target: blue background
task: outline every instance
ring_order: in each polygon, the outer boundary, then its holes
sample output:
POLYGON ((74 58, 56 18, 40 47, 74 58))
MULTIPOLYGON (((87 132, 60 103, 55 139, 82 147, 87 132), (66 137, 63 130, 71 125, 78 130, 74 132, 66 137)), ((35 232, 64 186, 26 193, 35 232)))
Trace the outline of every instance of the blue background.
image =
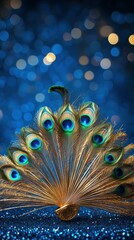
MULTIPOLYGON (((8 147, 15 138, 15 132, 19 132, 23 126, 32 125, 36 111, 42 106, 47 105, 55 112, 61 104, 61 99, 57 94, 48 94, 48 88, 53 85, 61 85, 66 87, 70 91, 72 103, 77 99, 76 106, 83 102, 88 100, 96 102, 100 108, 100 118, 107 118, 117 129, 123 126, 124 131, 128 134, 128 142, 134 142, 134 109, 133 105, 134 97, 134 46, 128 40, 130 35, 134 34, 134 1, 68 1, 67 3, 58 1, 28 1, 12 0, 10 1, 1 1, 0 14, 0 119, 0 150, 1 154, 5 154, 8 147), (119 40, 116 44, 112 45, 108 40, 109 33, 117 33, 119 40), (46 65, 46 55, 53 53, 54 61, 46 65)), ((90 211, 84 210, 80 212, 81 219, 74 220, 70 225, 61 224, 54 216, 52 221, 51 209, 44 218, 43 227, 40 219, 40 215, 36 215, 38 228, 30 226, 26 227, 27 219, 16 221, 11 225, 9 214, 2 215, 1 219, 7 219, 4 226, 1 220, 1 236, 6 236, 1 239, 21 239, 22 235, 27 240, 29 228, 33 234, 28 237, 31 239, 48 239, 58 235, 63 228, 61 235, 71 238, 82 239, 132 239, 133 222, 131 218, 123 218, 108 214, 102 211, 90 214, 90 211), (7 231, 10 225, 11 230, 8 238, 7 231), (71 227, 75 229, 75 234, 72 235, 71 227), (47 227, 45 228, 45 219, 47 219, 47 227), (56 225, 56 232, 54 232, 54 222, 56 225), (94 220, 91 221, 91 214, 94 220), (88 215, 90 215, 90 222, 89 221, 88 215), (95 231, 98 231, 97 236, 95 231), (18 237, 16 232, 19 232, 18 237), (25 230, 23 233, 23 226, 25 230)))

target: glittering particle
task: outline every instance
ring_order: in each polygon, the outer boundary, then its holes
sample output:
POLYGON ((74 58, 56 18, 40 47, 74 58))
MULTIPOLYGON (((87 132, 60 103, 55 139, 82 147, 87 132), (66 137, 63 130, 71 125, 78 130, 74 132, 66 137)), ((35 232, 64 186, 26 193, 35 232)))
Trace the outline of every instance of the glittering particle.
POLYGON ((25 69, 27 64, 26 65, 26 61, 23 59, 19 59, 16 63, 16 67, 20 70, 24 70, 25 69))
POLYGON ((79 59, 79 63, 82 65, 87 65, 89 62, 89 58, 88 57, 84 55, 85 56, 81 56, 79 59))
POLYGON ((134 34, 130 35, 128 40, 131 45, 134 45, 134 34))
POLYGON ((111 45, 114 45, 118 43, 119 39, 118 35, 116 33, 112 33, 108 36, 108 40, 111 45))
POLYGON ((39 62, 37 57, 33 55, 32 55, 28 57, 28 63, 32 66, 34 66, 38 64, 38 62, 39 62))
POLYGON ((74 28, 71 30, 71 34, 72 38, 77 39, 79 39, 81 37, 82 33, 80 29, 78 28, 74 28))
POLYGON ((113 28, 112 27, 108 25, 105 25, 100 28, 100 33, 103 37, 107 37, 113 32, 113 28))
POLYGON ((111 66, 111 61, 107 58, 103 58, 100 63, 101 68, 104 69, 109 69, 111 66))
POLYGON ((84 75, 85 79, 88 80, 93 80, 94 78, 94 73, 91 71, 86 71, 84 75))
POLYGON ((21 0, 11 0, 10 4, 13 9, 19 9, 22 5, 22 4, 21 0))
POLYGON ((45 95, 43 93, 40 93, 36 94, 35 98, 37 102, 43 102, 45 98, 45 95))

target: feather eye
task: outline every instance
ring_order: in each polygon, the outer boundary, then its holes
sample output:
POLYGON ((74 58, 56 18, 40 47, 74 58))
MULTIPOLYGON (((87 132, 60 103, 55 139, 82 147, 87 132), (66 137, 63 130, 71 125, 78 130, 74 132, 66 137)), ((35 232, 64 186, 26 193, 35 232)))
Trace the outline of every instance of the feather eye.
POLYGON ((90 127, 97 119, 98 113, 98 107, 95 103, 91 102, 88 102, 90 103, 86 103, 81 106, 79 113, 79 119, 80 125, 84 128, 90 127))
POLYGON ((28 164, 29 164, 29 159, 27 154, 23 152, 18 150, 19 151, 14 151, 12 155, 12 158, 15 164, 20 166, 24 166, 28 164))
POLYGON ((122 184, 118 186, 115 191, 116 194, 122 197, 128 197, 134 194, 134 186, 130 184, 122 184))
POLYGON ((21 179, 21 175, 20 175, 19 171, 14 168, 8 167, 7 167, 3 169, 3 172, 5 176, 8 180, 13 182, 18 181, 21 179))
POLYGON ((105 125, 101 127, 98 131, 94 133, 92 137, 92 141, 95 147, 98 147, 106 143, 109 139, 111 135, 112 131, 112 125, 110 124, 105 124, 105 125))
POLYGON ((30 134, 26 136, 26 143, 28 147, 32 150, 41 150, 43 145, 41 137, 35 134, 30 134))
POLYGON ((107 151, 104 157, 104 161, 106 164, 113 165, 117 163, 121 158, 123 154, 123 148, 121 147, 115 147, 110 149, 108 150, 110 151, 107 151))
POLYGON ((113 178, 118 179, 123 179, 127 177, 133 173, 134 171, 132 166, 130 165, 123 165, 122 167, 118 167, 114 168, 112 174, 113 178))
POLYGON ((38 124, 40 128, 41 126, 41 128, 46 130, 47 131, 52 131, 54 128, 54 118, 52 116, 52 112, 48 107, 45 107, 41 108, 39 113, 38 116, 38 124))
POLYGON ((75 117, 73 113, 72 109, 69 105, 64 111, 63 113, 62 111, 61 117, 60 115, 59 121, 63 131, 67 133, 70 133, 74 130, 75 126, 75 117))

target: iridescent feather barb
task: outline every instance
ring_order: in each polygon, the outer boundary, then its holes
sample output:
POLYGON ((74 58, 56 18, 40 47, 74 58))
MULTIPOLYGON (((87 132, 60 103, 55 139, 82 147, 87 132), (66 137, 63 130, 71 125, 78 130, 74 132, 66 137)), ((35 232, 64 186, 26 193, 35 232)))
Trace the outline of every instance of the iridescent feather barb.
POLYGON ((11 146, 8 151, 8 157, 4 156, 0 156, 0 210, 24 207, 29 207, 42 208, 46 206, 59 206, 55 213, 63 220, 69 220, 73 218, 77 215, 80 206, 98 208, 117 213, 130 215, 134 215, 134 156, 129 155, 134 148, 134 144, 123 147, 123 140, 126 135, 122 130, 115 133, 111 124, 105 121, 99 122, 98 117, 99 108, 94 102, 87 102, 83 104, 77 110, 69 102, 69 93, 64 87, 56 86, 50 87, 50 92, 54 91, 60 93, 64 100, 63 106, 54 114, 48 107, 42 107, 38 112, 36 118, 36 128, 27 127, 22 129, 17 145, 11 146))

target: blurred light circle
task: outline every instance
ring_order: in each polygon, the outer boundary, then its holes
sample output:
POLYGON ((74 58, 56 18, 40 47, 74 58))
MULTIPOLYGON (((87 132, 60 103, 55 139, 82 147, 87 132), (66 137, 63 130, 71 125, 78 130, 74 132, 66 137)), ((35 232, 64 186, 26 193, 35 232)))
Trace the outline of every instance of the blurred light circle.
POLYGON ((85 28, 89 30, 94 28, 95 24, 96 23, 94 23, 88 19, 86 19, 84 23, 84 26, 87 27, 85 28))
POLYGON ((35 97, 36 101, 39 102, 43 102, 45 98, 45 95, 42 93, 37 93, 35 97))
POLYGON ((37 65, 39 61, 38 62, 38 57, 34 55, 32 55, 28 57, 28 63, 32 66, 33 66, 37 65))
POLYGON ((79 59, 79 63, 82 65, 87 65, 89 62, 89 58, 86 56, 81 56, 79 59))
POLYGON ((114 45, 118 43, 119 39, 118 35, 116 33, 112 33, 108 36, 108 40, 111 45, 114 45))
POLYGON ((107 58, 103 58, 100 63, 101 68, 104 69, 109 69, 111 66, 111 61, 107 58))
POLYGON ((30 81, 34 81, 36 79, 36 75, 35 72, 31 71, 27 73, 27 79, 30 81))
POLYGON ((81 79, 83 75, 83 73, 81 69, 78 69, 74 71, 74 77, 78 79, 81 79))
POLYGON ((77 39, 79 39, 80 38, 82 34, 80 29, 78 28, 74 28, 71 30, 71 34, 72 38, 77 39))
POLYGON ((119 48, 115 47, 114 46, 111 50, 111 55, 115 57, 118 57, 120 53, 120 52, 119 48))
POLYGON ((85 79, 88 80, 93 80, 94 78, 94 73, 91 71, 86 71, 84 75, 85 79))
POLYGON ((62 45, 56 43, 56 45, 55 43, 52 47, 52 52, 55 54, 60 54, 62 51, 62 45))
POLYGON ((16 63, 16 67, 20 70, 22 70, 26 68, 26 61, 23 59, 19 59, 16 63))
POLYGON ((22 5, 22 4, 21 0, 11 0, 10 3, 11 7, 14 9, 19 9, 22 5))
POLYGON ((6 31, 4 30, 0 32, 0 40, 3 41, 7 41, 9 37, 9 33, 6 31))
POLYGON ((132 53, 129 53, 127 57, 128 61, 133 62, 134 62, 134 53, 130 52, 132 53))
POLYGON ((10 21, 12 25, 17 25, 20 21, 21 18, 19 18, 21 17, 16 14, 14 14, 10 17, 10 21))
POLYGON ((113 28, 112 27, 108 25, 105 25, 100 28, 100 32, 101 36, 105 37, 109 37, 107 36, 111 35, 109 34, 113 32, 113 28))
POLYGON ((72 38, 71 34, 67 32, 66 31, 63 35, 64 42, 65 41, 70 41, 72 38))
POLYGON ((47 65, 49 65, 56 60, 56 55, 54 53, 50 52, 43 58, 43 63, 47 65))
POLYGON ((133 34, 129 36, 129 40, 128 38, 130 44, 133 45, 134 45, 134 34, 133 34))

